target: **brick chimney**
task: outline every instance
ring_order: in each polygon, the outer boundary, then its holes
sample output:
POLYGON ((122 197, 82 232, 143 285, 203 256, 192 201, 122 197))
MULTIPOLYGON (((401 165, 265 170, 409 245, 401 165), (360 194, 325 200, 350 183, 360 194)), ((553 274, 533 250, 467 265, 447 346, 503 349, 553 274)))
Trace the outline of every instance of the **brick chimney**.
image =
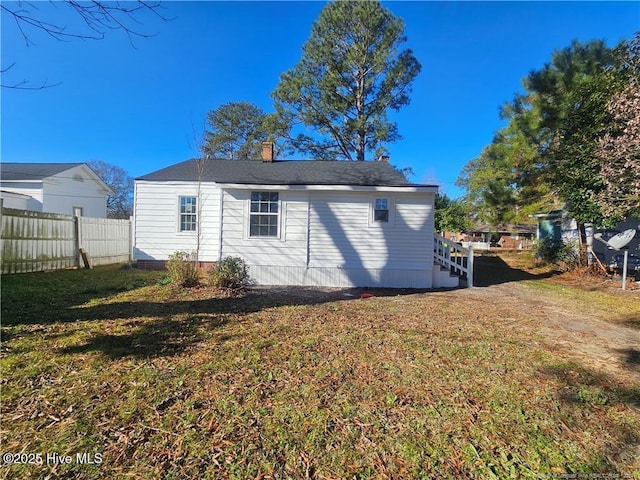
POLYGON ((262 145, 262 161, 265 162, 273 162, 274 158, 274 146, 273 142, 263 142, 262 145))

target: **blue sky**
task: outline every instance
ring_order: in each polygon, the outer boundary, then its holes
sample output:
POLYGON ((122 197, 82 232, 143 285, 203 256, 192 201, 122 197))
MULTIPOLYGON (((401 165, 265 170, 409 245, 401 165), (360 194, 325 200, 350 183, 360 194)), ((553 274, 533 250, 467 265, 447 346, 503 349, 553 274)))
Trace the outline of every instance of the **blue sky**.
MULTIPOLYGON (((47 82, 58 86, 41 90, 1 89, 1 150, 3 162, 82 162, 98 159, 124 167, 134 178, 197 155, 196 138, 202 132, 207 112, 231 101, 251 101, 269 112, 273 110, 270 96, 283 72, 294 67, 324 2, 165 2, 163 15, 172 20, 165 22, 150 15, 141 16, 139 29, 156 36, 134 40, 134 49, 123 32, 108 32, 103 40, 73 40, 62 43, 33 30, 26 30, 35 45, 27 46, 12 21, 2 14, 1 61, 3 69, 15 62, 15 66, 2 76, 4 85, 29 80, 31 87, 47 82)), ((388 145, 393 165, 414 169, 413 183, 440 183, 443 192, 454 198, 463 192, 453 185, 465 163, 478 156, 500 126, 499 107, 520 91, 522 78, 548 61, 553 51, 567 46, 574 40, 604 39, 611 47, 640 29, 640 2, 391 2, 382 4, 405 21, 407 43, 423 66, 414 83, 410 106, 392 115, 404 140, 388 145)), ((59 4, 36 3, 41 16, 72 27, 77 24, 71 12, 59 4)))

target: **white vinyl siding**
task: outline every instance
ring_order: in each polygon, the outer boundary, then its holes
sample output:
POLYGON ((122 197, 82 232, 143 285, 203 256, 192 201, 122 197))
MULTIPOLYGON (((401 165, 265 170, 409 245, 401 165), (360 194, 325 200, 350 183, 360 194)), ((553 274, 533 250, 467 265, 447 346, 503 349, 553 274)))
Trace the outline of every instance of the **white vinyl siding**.
POLYGON ((98 218, 106 218, 107 210, 107 195, 102 186, 98 183, 84 166, 78 166, 44 179, 43 186, 43 211, 74 215, 74 207, 81 207, 83 216, 98 218))
POLYGON ((251 236, 250 227, 251 192, 246 190, 236 190, 230 189, 223 192, 222 239, 222 256, 241 256, 251 265, 276 266, 306 266, 306 237, 308 208, 307 203, 308 194, 304 192, 295 192, 291 191, 279 193, 279 223, 281 231, 279 237, 263 236, 251 236))
POLYGON ((314 192, 311 205, 309 249, 310 255, 308 266, 340 269, 387 270, 431 270, 433 250, 433 194, 395 194, 389 197, 389 206, 393 208, 394 220, 393 225, 385 223, 369 224, 370 198, 364 194, 351 193, 338 195, 327 192, 314 192))
POLYGON ((180 197, 198 197, 198 188, 194 182, 165 182, 135 181, 135 207, 134 218, 135 240, 134 255, 136 259, 147 260, 165 260, 177 250, 194 251, 197 247, 199 234, 200 252, 199 258, 203 261, 217 261, 219 257, 219 212, 220 188, 210 183, 202 185, 199 199, 201 204, 198 210, 201 216, 198 223, 201 231, 180 231, 180 197))
POLYGON ((74 207, 79 207, 83 209, 83 215, 96 218, 106 218, 107 192, 102 185, 97 181, 91 171, 86 166, 76 166, 38 182, 21 182, 5 181, 0 184, 3 191, 30 196, 26 203, 27 209, 38 211, 68 215, 74 215, 74 207))
MULTIPOLYGON (((32 182, 28 183, 16 182, 7 182, 0 184, 2 195, 5 200, 4 206, 8 208, 17 208, 43 212, 43 186, 42 182, 32 182), (6 201, 7 198, 11 199, 13 193, 15 201, 20 203, 11 203, 6 201), (23 199, 20 201, 18 196, 23 196, 23 199)), ((63 213, 61 212, 51 212, 54 213, 63 213)))
MULTIPOLYGON (((278 236, 251 236, 252 191, 274 192, 265 186, 264 190, 229 186, 222 189, 214 184, 202 185, 200 231, 201 261, 215 261, 228 256, 240 256, 247 262, 250 274, 258 284, 289 285, 312 285, 337 287, 356 286, 370 286, 430 288, 432 284, 433 256, 433 212, 434 194, 427 192, 386 192, 303 189, 279 189, 277 199, 277 211, 265 212, 277 217, 278 236), (387 199, 388 222, 374 221, 377 198, 387 199)), ((164 260, 176 250, 194 250, 197 237, 195 232, 179 232, 178 227, 178 197, 197 195, 196 185, 185 182, 160 182, 138 181, 136 185, 135 229, 136 233, 135 258, 164 260)), ((268 197, 267 202, 275 201, 275 197, 268 197)))

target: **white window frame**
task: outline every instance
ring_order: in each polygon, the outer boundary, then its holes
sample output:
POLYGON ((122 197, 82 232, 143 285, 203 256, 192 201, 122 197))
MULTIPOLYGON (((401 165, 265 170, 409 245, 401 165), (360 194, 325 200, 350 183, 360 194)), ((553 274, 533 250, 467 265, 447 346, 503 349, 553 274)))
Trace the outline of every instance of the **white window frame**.
POLYGON ((178 204, 177 208, 178 212, 178 219, 177 226, 178 232, 186 234, 193 233, 197 232, 198 228, 198 199, 197 195, 178 195, 178 204), (183 206, 182 201, 184 199, 195 199, 194 212, 189 211, 183 212, 182 209, 183 206), (183 216, 193 216, 194 218, 193 222, 189 222, 189 224, 193 223, 194 228, 190 229, 183 229, 183 216))
POLYGON ((395 203, 392 196, 383 194, 378 194, 371 196, 369 204, 370 209, 369 218, 369 227, 380 228, 391 228, 395 222, 395 203), (387 210, 388 214, 387 221, 376 220, 376 207, 379 200, 387 200, 387 210))
MULTIPOLYGON (((246 238, 253 240, 265 240, 281 239, 282 231, 282 212, 283 208, 282 193, 277 191, 255 190, 250 191, 247 203, 247 217, 246 238), (276 235, 268 235, 252 234, 252 218, 256 216, 268 216, 275 219, 276 235), (258 210, 262 209, 261 205, 266 205, 275 204, 277 212, 265 211, 252 211, 252 207, 257 200, 258 210), (264 194, 273 195, 277 195, 277 200, 261 200, 263 199, 254 200, 254 194, 260 195, 264 194)), ((267 210, 272 210, 269 206, 267 210)))

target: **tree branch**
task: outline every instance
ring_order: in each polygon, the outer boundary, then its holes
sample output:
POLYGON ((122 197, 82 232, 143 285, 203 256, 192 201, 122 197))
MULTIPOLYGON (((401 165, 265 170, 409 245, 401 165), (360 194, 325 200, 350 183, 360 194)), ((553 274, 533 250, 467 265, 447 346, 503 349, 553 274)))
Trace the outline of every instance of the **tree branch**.
MULTIPOLYGON (((89 31, 83 31, 80 26, 75 30, 68 30, 66 26, 43 19, 44 13, 41 13, 35 3, 24 1, 5 3, 0 3, 0 12, 14 21, 21 36, 27 46, 35 45, 32 36, 34 32, 42 32, 58 41, 69 41, 73 39, 94 40, 103 39, 107 31, 121 30, 125 33, 131 46, 135 49, 134 38, 148 38, 156 35, 145 33, 135 28, 131 24, 142 25, 136 16, 144 12, 152 13, 164 21, 169 21, 159 11, 162 7, 160 1, 138 0, 134 2, 104 2, 95 0, 88 2, 73 0, 65 0, 61 2, 50 2, 56 9, 60 4, 71 9, 89 31)), ((28 90, 39 90, 53 87, 60 84, 49 84, 47 80, 38 86, 28 86, 28 81, 24 80, 16 83, 1 83, 0 87, 5 88, 28 90)), ((15 66, 15 62, 0 71, 3 75, 15 66)))
POLYGON ((15 9, 5 3, 0 3, 0 9, 11 17, 16 24, 27 46, 36 45, 30 38, 26 30, 27 27, 43 32, 59 41, 64 41, 68 39, 102 39, 107 31, 114 30, 123 30, 131 42, 134 37, 148 38, 154 36, 134 29, 130 26, 128 22, 140 23, 134 16, 143 11, 151 12, 164 21, 168 20, 159 11, 162 4, 158 1, 137 0, 131 7, 128 3, 118 2, 112 3, 108 2, 94 1, 88 3, 75 0, 64 0, 63 4, 69 7, 81 18, 83 22, 93 33, 74 31, 68 31, 66 26, 49 22, 41 18, 33 12, 37 7, 29 2, 18 2, 15 9))
MULTIPOLYGON (((22 90, 40 90, 57 86, 61 85, 61 81, 55 84, 48 84, 48 81, 46 79, 40 86, 28 86, 29 81, 25 79, 17 83, 12 84, 8 84, 0 83, 0 88, 6 88, 22 90)), ((4 69, 0 70, 0 74, 4 75, 7 72, 15 66, 15 62, 10 65, 4 69)))

